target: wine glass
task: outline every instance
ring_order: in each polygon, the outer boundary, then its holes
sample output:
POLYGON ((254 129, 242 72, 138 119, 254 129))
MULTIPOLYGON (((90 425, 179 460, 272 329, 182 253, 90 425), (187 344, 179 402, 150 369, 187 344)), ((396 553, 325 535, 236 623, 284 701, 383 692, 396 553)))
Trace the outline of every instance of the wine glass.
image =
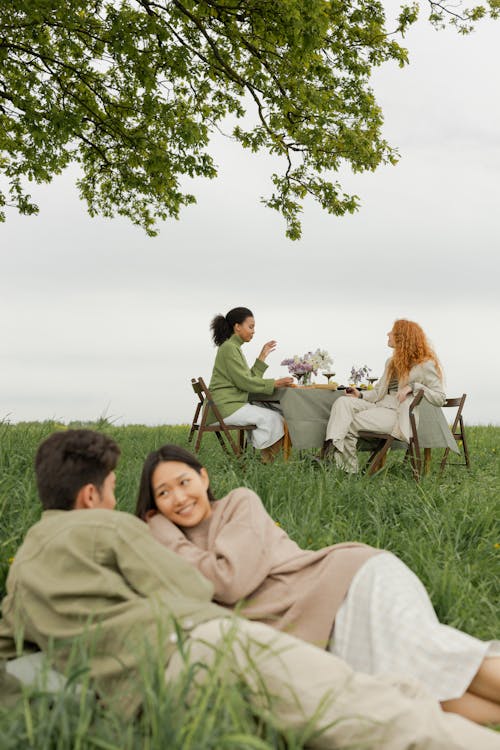
POLYGON ((323 376, 326 377, 327 381, 328 385, 329 384, 330 378, 336 375, 335 374, 334 372, 322 372, 323 376))

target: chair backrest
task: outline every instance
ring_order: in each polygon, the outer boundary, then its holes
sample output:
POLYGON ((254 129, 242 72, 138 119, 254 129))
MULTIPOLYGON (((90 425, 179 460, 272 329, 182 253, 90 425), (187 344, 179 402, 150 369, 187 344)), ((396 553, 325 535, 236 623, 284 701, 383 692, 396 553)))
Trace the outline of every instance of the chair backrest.
POLYGON ((203 412, 202 416, 201 427, 204 427, 206 423, 208 410, 210 408, 215 416, 215 422, 218 422, 222 425, 224 425, 224 421, 210 391, 202 377, 197 378, 199 379, 192 379, 192 386, 200 401, 199 407, 203 406, 203 412))
POLYGON ((462 412, 467 395, 465 392, 461 397, 455 398, 447 398, 444 404, 443 403, 443 408, 453 407, 457 408, 451 431, 456 439, 457 436, 457 429, 460 423, 460 430, 458 433, 459 437, 463 437, 463 421, 462 412))
POLYGON ((450 407, 458 407, 462 410, 466 399, 467 394, 462 394, 462 396, 458 398, 447 398, 444 404, 443 403, 443 408, 450 407))
POLYGON ((205 394, 202 386, 202 382, 204 386, 202 378, 192 378, 191 381, 192 387, 195 393, 198 397, 201 404, 203 404, 205 400, 205 394))

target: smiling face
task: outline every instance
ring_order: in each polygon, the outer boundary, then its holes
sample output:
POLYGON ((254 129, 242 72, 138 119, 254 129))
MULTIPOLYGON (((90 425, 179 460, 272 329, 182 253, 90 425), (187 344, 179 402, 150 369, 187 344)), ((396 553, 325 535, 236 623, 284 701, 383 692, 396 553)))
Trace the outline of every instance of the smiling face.
POLYGON ((392 328, 391 331, 389 331, 387 335, 388 337, 388 346, 392 348, 395 348, 395 339, 394 334, 392 328))
POLYGON ((174 461, 163 461, 158 464, 153 472, 151 480, 152 491, 158 510, 168 519, 178 526, 183 527, 193 527, 212 515, 212 509, 207 492, 209 484, 209 476, 203 467, 199 473, 185 463, 174 461))
POLYGON ((243 341, 247 343, 253 338, 255 330, 255 321, 253 316, 249 316, 242 323, 238 323, 234 325, 233 332, 242 338, 243 341))

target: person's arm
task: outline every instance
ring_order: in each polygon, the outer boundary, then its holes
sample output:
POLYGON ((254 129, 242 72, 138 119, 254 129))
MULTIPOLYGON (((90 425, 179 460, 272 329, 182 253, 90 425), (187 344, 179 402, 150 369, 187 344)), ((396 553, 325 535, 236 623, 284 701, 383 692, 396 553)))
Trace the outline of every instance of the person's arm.
POLYGON ((16 621, 14 607, 16 584, 14 571, 11 569, 8 575, 6 585, 6 594, 1 603, 2 617, 0 620, 0 659, 10 659, 18 656, 15 638, 16 628, 16 621))
POLYGON ((411 370, 408 384, 413 394, 416 394, 418 390, 423 390, 425 399, 435 406, 442 406, 446 399, 443 382, 437 371, 435 364, 432 360, 427 360, 411 370))
POLYGON ((11 659, 23 654, 38 650, 37 646, 24 637, 24 632, 19 620, 17 610, 21 598, 16 583, 15 575, 12 568, 8 576, 6 586, 7 592, 1 603, 2 617, 0 620, 0 660, 5 659, 11 659))
POLYGON ((262 376, 267 368, 266 364, 260 360, 256 360, 251 372, 244 358, 242 353, 237 346, 228 346, 224 352, 222 365, 228 377, 235 386, 240 390, 249 393, 262 393, 270 395, 273 391, 275 386, 275 379, 264 379, 262 376))
POLYGON ((275 340, 270 340, 264 344, 260 353, 257 359, 259 361, 265 362, 269 354, 275 350, 277 343, 275 340))
POLYGON ((168 600, 171 595, 208 602, 213 597, 213 586, 193 566, 170 550, 159 544, 152 537, 146 524, 132 515, 121 513, 121 519, 108 542, 112 545, 119 571, 130 587, 140 595, 146 597, 157 595, 168 600))
POLYGON ((0 619, 0 660, 13 658, 17 656, 16 644, 14 638, 14 633, 5 619, 0 619))
POLYGON ((152 534, 160 542, 192 564, 214 585, 214 597, 219 603, 232 604, 248 596, 262 583, 270 571, 272 564, 269 543, 270 525, 274 523, 265 510, 258 496, 250 490, 243 489, 234 493, 224 511, 223 520, 210 550, 203 550, 186 538, 181 530, 160 514, 155 515, 147 522, 152 534))
POLYGON ((388 370, 390 359, 386 361, 383 373, 379 379, 374 385, 372 389, 363 391, 363 399, 370 403, 375 403, 382 399, 387 392, 387 378, 388 370))

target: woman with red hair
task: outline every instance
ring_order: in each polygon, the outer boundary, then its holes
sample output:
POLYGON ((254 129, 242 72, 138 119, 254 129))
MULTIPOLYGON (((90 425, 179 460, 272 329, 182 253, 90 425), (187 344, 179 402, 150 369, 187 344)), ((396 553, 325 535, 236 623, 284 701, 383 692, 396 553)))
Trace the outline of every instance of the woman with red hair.
POLYGON ((371 391, 363 392, 353 387, 345 398, 338 398, 333 405, 327 427, 323 455, 327 457, 333 457, 338 467, 355 474, 359 470, 356 447, 359 431, 364 430, 392 434, 397 438, 408 442, 410 437, 409 408, 414 393, 423 389, 425 398, 433 405, 443 406, 445 397, 440 364, 421 327, 413 321, 398 319, 388 334, 388 346, 394 349, 393 355, 386 363, 383 375, 371 391))

